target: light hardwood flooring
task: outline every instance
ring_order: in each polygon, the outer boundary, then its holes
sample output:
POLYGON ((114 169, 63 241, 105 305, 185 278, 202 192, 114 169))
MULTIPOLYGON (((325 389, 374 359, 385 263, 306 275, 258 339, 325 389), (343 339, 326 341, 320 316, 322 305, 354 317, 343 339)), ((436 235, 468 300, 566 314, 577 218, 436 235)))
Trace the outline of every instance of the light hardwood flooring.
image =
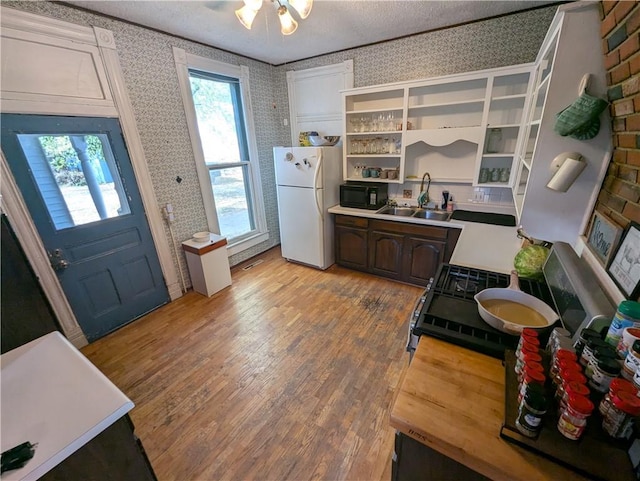
POLYGON ((84 348, 82 352, 135 403, 131 417, 159 480, 390 480, 394 430, 389 426, 389 411, 396 387, 409 361, 405 349, 409 314, 422 289, 334 266, 324 272, 285 261, 276 247, 232 270, 233 285, 209 298, 192 292, 84 348), (263 261, 246 271, 241 268, 258 260, 263 261))

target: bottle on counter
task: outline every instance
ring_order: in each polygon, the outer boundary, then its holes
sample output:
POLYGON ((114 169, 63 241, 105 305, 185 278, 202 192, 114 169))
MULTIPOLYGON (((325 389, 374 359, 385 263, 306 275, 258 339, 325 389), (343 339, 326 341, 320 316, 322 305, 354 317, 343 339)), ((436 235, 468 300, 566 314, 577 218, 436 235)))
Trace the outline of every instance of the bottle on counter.
POLYGON ((583 328, 579 335, 579 338, 575 345, 576 354, 580 357, 584 348, 587 344, 589 340, 594 339, 601 339, 600 333, 593 329, 587 328, 583 328))
POLYGON ((534 438, 537 436, 540 430, 543 417, 547 410, 547 401, 544 395, 536 388, 528 389, 520 405, 519 414, 516 420, 516 427, 520 433, 527 437, 534 438))
POLYGON ((627 380, 631 381, 638 370, 638 368, 640 365, 640 341, 635 341, 633 344, 626 357, 621 374, 627 380))
POLYGON ((605 338, 607 342, 616 347, 622 337, 623 330, 628 327, 640 327, 640 302, 626 300, 620 303, 610 325, 609 329, 605 338))
POLYGON ((607 434, 614 438, 621 439, 628 439, 632 432, 634 417, 640 415, 640 398, 625 391, 619 391, 611 396, 611 405, 603 417, 602 427, 607 434))
POLYGON ((612 381, 610 385, 609 390, 605 396, 602 400, 599 405, 599 411, 604 418, 611 407, 611 398, 619 392, 624 391, 636 396, 638 392, 638 388, 630 382, 621 378, 617 378, 612 381))
POLYGON ((561 411, 557 426, 560 433, 567 438, 573 440, 578 440, 582 435, 585 429, 587 423, 587 419, 591 414, 594 408, 593 404, 586 396, 574 394, 569 396, 565 408, 561 411))

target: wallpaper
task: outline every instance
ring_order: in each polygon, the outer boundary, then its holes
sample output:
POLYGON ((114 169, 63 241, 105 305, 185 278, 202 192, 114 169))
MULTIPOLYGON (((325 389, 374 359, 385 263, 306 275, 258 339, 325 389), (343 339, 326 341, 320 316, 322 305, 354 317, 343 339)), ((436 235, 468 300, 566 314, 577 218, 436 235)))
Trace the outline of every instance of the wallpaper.
MULTIPOLYGON (((534 61, 556 8, 550 7, 318 57, 276 67, 224 51, 60 4, 48 2, 2 1, 4 6, 52 17, 81 25, 102 27, 113 32, 128 91, 159 206, 173 203, 176 219, 172 230, 178 247, 174 253, 174 261, 190 287, 187 265, 179 244, 196 232, 208 228, 172 52, 173 45, 193 54, 236 65, 245 65, 249 67, 251 96, 257 139, 259 162, 269 235, 269 240, 229 258, 232 266, 279 244, 279 234, 274 170, 272 158, 272 146, 290 144, 290 131, 283 123, 288 116, 286 72, 337 63, 347 59, 354 59, 355 87, 423 78, 534 61)), ((172 243, 172 233, 165 227, 168 243, 172 243)))

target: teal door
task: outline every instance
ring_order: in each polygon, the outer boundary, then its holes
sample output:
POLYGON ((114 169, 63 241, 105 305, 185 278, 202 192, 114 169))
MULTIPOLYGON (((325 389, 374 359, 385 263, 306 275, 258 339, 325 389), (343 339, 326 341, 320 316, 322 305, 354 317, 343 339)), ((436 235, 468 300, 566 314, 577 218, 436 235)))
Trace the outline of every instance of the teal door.
POLYGON ((120 126, 117 119, 7 114, 2 114, 1 139, 2 149, 59 279, 66 296, 83 331, 89 341, 95 340, 167 302, 169 298, 120 126))

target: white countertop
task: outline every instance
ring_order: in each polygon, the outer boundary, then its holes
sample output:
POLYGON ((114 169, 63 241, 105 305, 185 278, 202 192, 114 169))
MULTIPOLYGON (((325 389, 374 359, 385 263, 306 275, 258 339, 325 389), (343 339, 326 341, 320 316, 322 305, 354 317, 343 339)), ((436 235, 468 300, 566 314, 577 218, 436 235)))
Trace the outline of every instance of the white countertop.
POLYGON ((2 452, 27 441, 37 445, 34 456, 23 468, 2 473, 2 480, 34 480, 42 476, 131 410, 135 405, 121 391, 58 332, 52 332, 0 356, 0 394, 1 406, 0 443, 2 452))
POLYGON ((509 273, 513 268, 513 260, 516 254, 521 249, 522 240, 517 237, 516 227, 499 226, 474 222, 456 220, 446 221, 439 221, 400 216, 390 216, 363 209, 348 208, 337 205, 327 209, 331 213, 391 221, 462 229, 462 231, 449 263, 453 264, 504 273, 509 273))

